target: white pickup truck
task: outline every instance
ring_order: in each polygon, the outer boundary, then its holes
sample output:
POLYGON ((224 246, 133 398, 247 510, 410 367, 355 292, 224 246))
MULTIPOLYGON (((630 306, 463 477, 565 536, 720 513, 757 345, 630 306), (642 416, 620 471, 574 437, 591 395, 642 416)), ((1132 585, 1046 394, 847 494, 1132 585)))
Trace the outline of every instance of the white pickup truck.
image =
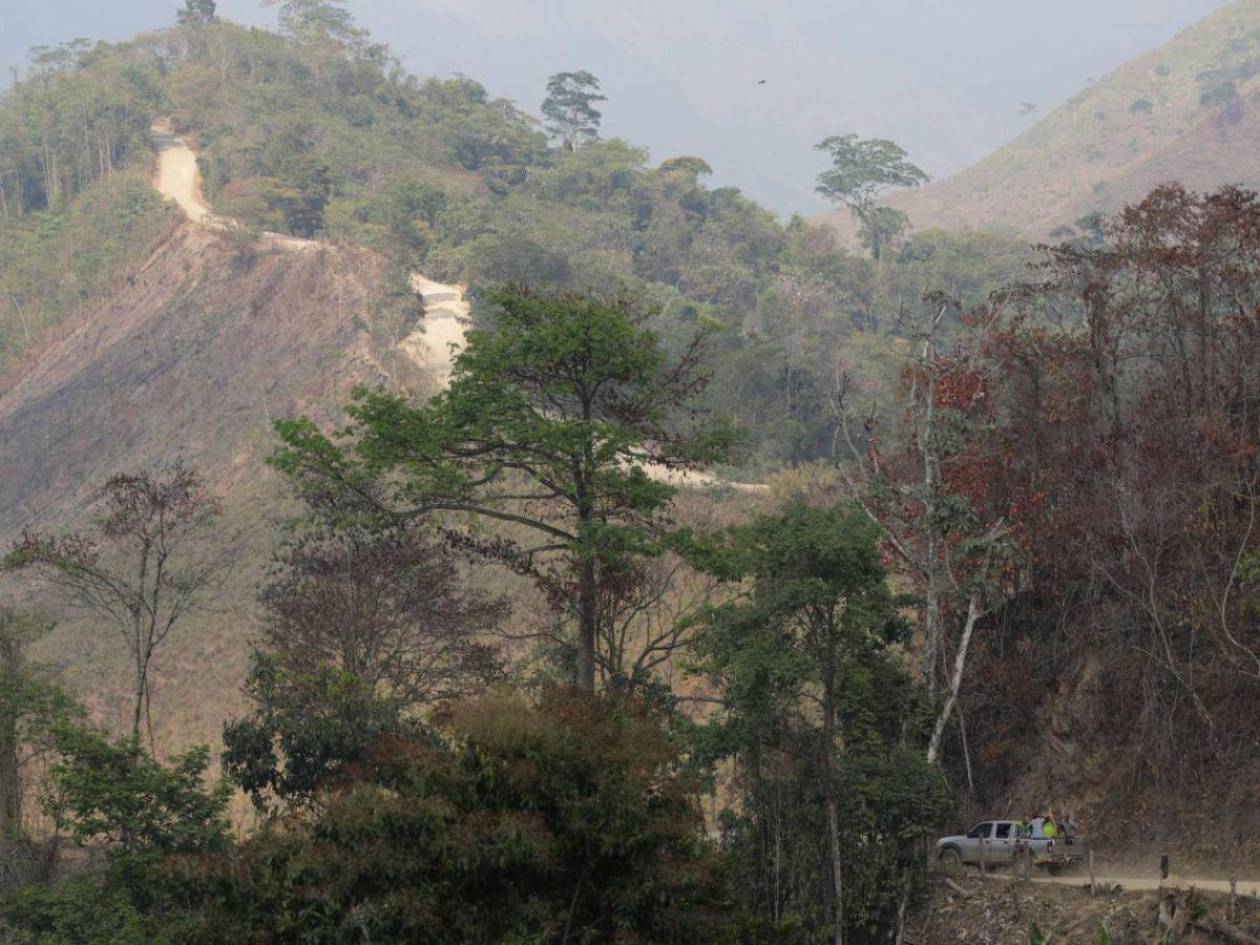
POLYGON ((1055 872, 1084 864, 1088 854, 1087 842, 1078 835, 1049 839, 1028 837, 1019 822, 1006 820, 995 820, 978 823, 963 835, 943 837, 936 845, 936 857, 946 867, 959 867, 965 864, 991 868, 1019 864, 1030 858, 1033 865, 1055 872))

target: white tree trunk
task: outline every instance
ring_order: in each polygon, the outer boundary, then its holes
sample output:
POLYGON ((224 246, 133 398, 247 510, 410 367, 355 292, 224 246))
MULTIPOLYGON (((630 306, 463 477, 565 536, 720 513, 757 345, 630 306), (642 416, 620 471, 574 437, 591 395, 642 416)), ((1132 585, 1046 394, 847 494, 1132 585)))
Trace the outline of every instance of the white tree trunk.
POLYGON ((944 731, 955 706, 966 664, 970 641, 976 624, 983 614, 979 591, 973 591, 969 598, 967 615, 951 675, 948 694, 937 718, 927 751, 927 762, 932 765, 936 761, 944 731))

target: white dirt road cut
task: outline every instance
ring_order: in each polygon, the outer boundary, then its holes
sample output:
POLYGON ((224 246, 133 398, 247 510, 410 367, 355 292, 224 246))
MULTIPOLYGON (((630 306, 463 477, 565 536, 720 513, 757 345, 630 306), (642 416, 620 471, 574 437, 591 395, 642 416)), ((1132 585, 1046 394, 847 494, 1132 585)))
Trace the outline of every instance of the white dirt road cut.
MULTIPOLYGON (((439 283, 419 273, 410 275, 411 286, 421 298, 424 314, 420 327, 399 343, 398 348, 415 363, 427 371, 441 390, 448 385, 455 356, 464 348, 466 332, 471 326, 470 307, 464 285, 439 283)), ((167 120, 152 125, 151 136, 158 154, 157 170, 153 182, 159 193, 175 202, 192 222, 220 230, 227 230, 236 224, 215 214, 201 192, 199 170, 195 151, 173 128, 167 120)), ((761 484, 728 482, 704 471, 676 471, 653 467, 647 471, 655 478, 680 487, 705 488, 727 488, 742 492, 764 492, 768 488, 761 484)), ((265 231, 259 241, 270 247, 286 251, 301 251, 319 247, 319 241, 265 231)))

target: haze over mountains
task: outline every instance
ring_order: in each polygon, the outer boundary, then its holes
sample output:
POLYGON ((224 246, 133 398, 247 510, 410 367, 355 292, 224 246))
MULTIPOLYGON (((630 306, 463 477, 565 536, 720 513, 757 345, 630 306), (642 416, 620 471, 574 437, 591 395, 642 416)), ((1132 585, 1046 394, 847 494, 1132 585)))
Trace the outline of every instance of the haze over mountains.
MULTIPOLYGON (((980 159, 1028 126, 1035 116, 1019 116, 1020 102, 1037 103, 1041 115, 1123 61, 1163 42, 1222 4, 1220 0, 1068 0, 1052 5, 981 0, 905 0, 881 4, 795 0, 791 3, 639 0, 620 4, 551 0, 523 3, 510 0, 357 0, 348 5, 360 23, 393 47, 411 71, 421 75, 467 74, 535 113, 547 75, 561 68, 586 68, 599 75, 611 100, 605 104, 605 133, 649 146, 656 160, 680 154, 701 154, 714 166, 716 183, 735 186, 781 213, 819 211, 823 206, 812 187, 821 163, 812 146, 827 135, 848 131, 897 139, 938 179, 980 159)), ((176 2, 156 0, 101 5, 75 0, 39 5, 0 0, 0 65, 6 72, 23 61, 28 47, 83 36, 116 40, 172 22, 176 2)), ((222 0, 222 15, 259 26, 274 23, 274 12, 251 0, 222 0)))
MULTIPOLYGON (((1209 191, 1226 184, 1260 184, 1260 3, 1244 0, 1225 7, 1163 45, 1137 57, 1078 93, 1008 145, 955 176, 919 189, 891 194, 887 203, 907 213, 915 228, 988 229, 1041 238, 1091 212, 1112 212, 1141 198, 1159 184, 1175 180, 1194 190, 1209 191)), ((851 229, 852 221, 839 212, 828 217, 843 230, 851 229)))

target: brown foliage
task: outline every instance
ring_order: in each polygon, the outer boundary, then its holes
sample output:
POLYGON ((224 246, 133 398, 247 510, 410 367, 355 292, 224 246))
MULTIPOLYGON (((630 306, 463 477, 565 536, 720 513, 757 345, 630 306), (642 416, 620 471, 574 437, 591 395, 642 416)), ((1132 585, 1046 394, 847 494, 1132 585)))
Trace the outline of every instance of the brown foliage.
POLYGON ((1021 313, 987 346, 994 384, 996 450, 988 463, 986 493, 1009 508, 1021 550, 1013 637, 989 647, 988 668, 1013 659, 1025 669, 1009 686, 986 668, 970 696, 994 712, 972 712, 997 726, 983 736, 1000 743, 1009 729, 1032 722, 998 709, 1028 703, 1015 690, 1039 692, 1084 649, 1102 655, 1116 737, 1131 742, 1127 776, 1163 781, 1198 778, 1226 769, 1260 727, 1260 462, 1260 200, 1251 192, 1231 187, 1204 197, 1169 184, 1104 225, 1102 245, 1067 244, 1048 249, 1042 280, 1016 293, 1021 313), (1080 324, 1074 329, 1045 328, 1047 316, 1080 324))
POLYGON ((695 782, 687 775, 676 744, 643 702, 626 697, 598 697, 568 688, 547 690, 536 703, 504 690, 439 708, 432 720, 436 737, 390 736, 379 739, 357 779, 327 794, 318 810, 289 820, 285 829, 262 832, 231 854, 187 866, 185 887, 194 910, 201 904, 201 942, 292 942, 327 941, 349 930, 366 941, 445 943, 527 941, 549 942, 694 943, 724 941, 739 914, 727 895, 721 862, 704 838, 695 782))
POLYGON ((487 640, 507 613, 506 600, 463 588, 454 558, 415 526, 384 531, 322 528, 295 541, 280 554, 273 578, 260 596, 267 610, 260 637, 286 668, 306 674, 332 666, 348 672, 385 697, 409 706, 469 693, 503 674, 498 651, 487 640))

